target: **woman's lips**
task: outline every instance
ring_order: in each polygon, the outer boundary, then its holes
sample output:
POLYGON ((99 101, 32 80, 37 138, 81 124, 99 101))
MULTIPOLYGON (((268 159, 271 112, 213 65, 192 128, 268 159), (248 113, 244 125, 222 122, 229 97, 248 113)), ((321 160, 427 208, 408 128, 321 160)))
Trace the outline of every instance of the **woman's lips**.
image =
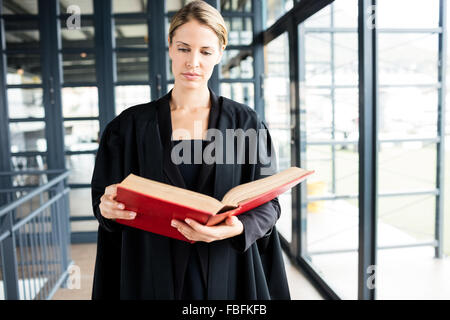
POLYGON ((191 80, 195 80, 199 78, 201 76, 196 75, 186 74, 183 73, 183 75, 186 79, 191 80))

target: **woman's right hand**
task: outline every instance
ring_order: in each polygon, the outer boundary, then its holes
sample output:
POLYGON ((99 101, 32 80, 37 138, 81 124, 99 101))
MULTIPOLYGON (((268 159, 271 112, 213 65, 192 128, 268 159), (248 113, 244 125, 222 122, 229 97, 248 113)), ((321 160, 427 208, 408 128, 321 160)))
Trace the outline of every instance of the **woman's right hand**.
POLYGON ((114 200, 116 199, 117 193, 117 184, 113 184, 105 188, 105 193, 100 199, 101 201, 99 206, 100 210, 102 216, 108 219, 122 219, 131 220, 135 218, 136 214, 135 212, 124 210, 125 205, 114 200))

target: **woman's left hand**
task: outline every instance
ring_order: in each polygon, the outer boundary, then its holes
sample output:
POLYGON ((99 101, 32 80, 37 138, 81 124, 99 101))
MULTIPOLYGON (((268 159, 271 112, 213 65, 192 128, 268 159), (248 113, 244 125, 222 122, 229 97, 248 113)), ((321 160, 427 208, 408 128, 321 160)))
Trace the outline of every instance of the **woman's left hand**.
POLYGON ((235 216, 230 216, 223 222, 217 225, 213 226, 207 226, 203 225, 192 219, 185 219, 185 222, 173 219, 171 225, 176 228, 177 228, 179 232, 189 240, 194 241, 201 241, 209 243, 215 241, 233 237, 243 233, 244 227, 241 221, 235 216))

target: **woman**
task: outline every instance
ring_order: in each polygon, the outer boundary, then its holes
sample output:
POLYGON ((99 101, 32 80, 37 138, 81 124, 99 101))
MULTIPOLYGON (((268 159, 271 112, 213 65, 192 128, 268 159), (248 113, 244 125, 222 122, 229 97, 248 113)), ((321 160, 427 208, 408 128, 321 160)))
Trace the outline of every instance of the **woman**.
MULTIPOLYGON (((224 134, 229 129, 255 130, 268 129, 251 108, 226 98, 217 96, 206 86, 214 68, 220 61, 227 42, 227 33, 224 21, 219 12, 203 1, 193 1, 181 9, 172 19, 168 35, 169 50, 175 82, 173 89, 159 100, 127 109, 109 123, 102 136, 97 155, 92 181, 92 197, 94 213, 99 222, 97 252, 92 299, 290 299, 280 244, 275 224, 280 215, 280 207, 277 198, 236 217, 232 217, 217 226, 207 227, 193 221, 172 221, 172 226, 187 238, 196 242, 192 244, 122 225, 113 220, 117 218, 133 220, 137 213, 125 211, 123 205, 115 201, 117 184, 130 173, 206 194, 221 200, 225 193, 236 185, 262 178, 262 169, 270 170, 276 163, 267 158, 255 163, 227 162, 174 164, 174 149, 183 145, 182 151, 195 151, 194 145, 200 146, 202 152, 211 144, 216 145, 210 135, 211 131, 224 134)), ((271 147, 270 134, 268 139, 255 150, 244 145, 246 156, 266 154, 271 147)))

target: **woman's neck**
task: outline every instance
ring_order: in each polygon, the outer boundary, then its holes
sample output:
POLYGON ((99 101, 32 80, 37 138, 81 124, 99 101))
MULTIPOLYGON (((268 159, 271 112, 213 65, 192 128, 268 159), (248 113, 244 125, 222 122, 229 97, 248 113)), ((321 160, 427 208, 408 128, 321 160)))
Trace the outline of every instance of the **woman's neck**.
POLYGON ((208 87, 202 88, 195 90, 186 90, 180 89, 175 85, 171 94, 171 111, 178 110, 194 110, 200 108, 210 108, 210 95, 208 87))

